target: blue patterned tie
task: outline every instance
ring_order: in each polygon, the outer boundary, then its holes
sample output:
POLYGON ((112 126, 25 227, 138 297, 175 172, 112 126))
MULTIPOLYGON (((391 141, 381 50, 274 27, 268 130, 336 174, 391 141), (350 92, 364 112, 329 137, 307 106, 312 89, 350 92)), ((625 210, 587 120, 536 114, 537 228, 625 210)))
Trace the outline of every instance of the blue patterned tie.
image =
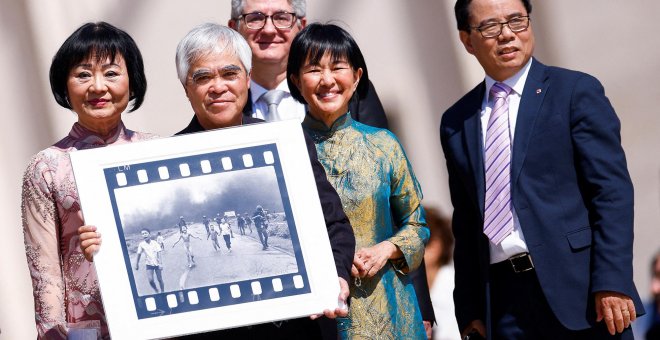
POLYGON ((511 147, 507 98, 512 89, 504 83, 495 83, 490 90, 490 95, 495 101, 489 119, 486 133, 485 154, 486 191, 485 196, 484 232, 492 242, 497 245, 513 231, 513 218, 511 204, 511 188, 510 177, 511 147))

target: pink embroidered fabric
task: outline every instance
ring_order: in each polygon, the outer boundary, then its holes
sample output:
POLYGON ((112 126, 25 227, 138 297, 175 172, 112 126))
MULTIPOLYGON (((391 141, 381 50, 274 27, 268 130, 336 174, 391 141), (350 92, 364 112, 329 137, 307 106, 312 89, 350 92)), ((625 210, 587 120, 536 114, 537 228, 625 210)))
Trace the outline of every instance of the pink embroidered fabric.
POLYGON ((27 259, 32 281, 35 306, 35 318, 39 339, 65 339, 69 328, 78 328, 99 327, 103 339, 109 338, 107 326, 94 265, 86 261, 79 247, 79 240, 77 230, 83 224, 78 195, 68 152, 156 138, 156 135, 131 131, 121 123, 108 137, 101 137, 77 123, 74 124, 68 136, 57 143, 33 156, 24 174, 22 188, 22 221, 27 259))

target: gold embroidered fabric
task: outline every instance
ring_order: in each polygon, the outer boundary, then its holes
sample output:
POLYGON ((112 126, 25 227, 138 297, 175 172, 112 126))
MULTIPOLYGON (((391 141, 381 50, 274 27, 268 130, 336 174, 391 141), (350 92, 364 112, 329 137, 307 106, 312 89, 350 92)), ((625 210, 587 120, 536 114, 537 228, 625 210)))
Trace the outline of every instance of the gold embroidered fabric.
POLYGON ((347 114, 341 117, 330 128, 308 115, 302 125, 315 143, 319 159, 326 171, 328 179, 337 191, 342 201, 343 208, 350 220, 356 239, 356 249, 373 246, 385 240, 392 241, 402 252, 405 257, 396 263, 389 262, 372 278, 351 278, 350 287, 351 300, 348 318, 338 318, 338 329, 341 337, 351 339, 426 339, 423 323, 412 283, 405 273, 420 266, 429 233, 421 204, 422 192, 398 139, 388 130, 370 127, 355 121, 347 114))

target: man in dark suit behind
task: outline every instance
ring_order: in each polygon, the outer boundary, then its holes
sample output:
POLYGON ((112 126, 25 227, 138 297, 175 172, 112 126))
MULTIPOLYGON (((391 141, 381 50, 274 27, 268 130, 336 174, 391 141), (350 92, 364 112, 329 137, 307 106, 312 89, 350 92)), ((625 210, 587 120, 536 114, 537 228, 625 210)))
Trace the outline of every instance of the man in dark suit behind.
POLYGON ((543 65, 533 57, 534 39, 530 18, 531 6, 528 0, 457 0, 455 10, 460 38, 467 51, 476 57, 486 73, 486 79, 446 111, 441 119, 440 136, 447 163, 454 214, 456 288, 454 292, 457 319, 463 335, 473 332, 496 339, 572 339, 633 338, 629 323, 644 312, 632 279, 633 210, 633 190, 620 140, 620 123, 598 80, 586 74, 543 65))

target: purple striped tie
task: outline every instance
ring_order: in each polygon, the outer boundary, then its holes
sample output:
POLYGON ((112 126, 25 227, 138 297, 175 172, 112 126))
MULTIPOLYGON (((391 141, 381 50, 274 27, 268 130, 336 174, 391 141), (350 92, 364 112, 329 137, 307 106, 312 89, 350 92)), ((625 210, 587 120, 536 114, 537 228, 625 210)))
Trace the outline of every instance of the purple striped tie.
POLYGON ((492 242, 497 245, 513 231, 513 218, 511 206, 510 170, 511 152, 507 97, 512 89, 504 83, 495 83, 490 90, 490 96, 495 100, 488 123, 486 134, 485 153, 485 176, 486 182, 484 224, 484 232, 492 242))

